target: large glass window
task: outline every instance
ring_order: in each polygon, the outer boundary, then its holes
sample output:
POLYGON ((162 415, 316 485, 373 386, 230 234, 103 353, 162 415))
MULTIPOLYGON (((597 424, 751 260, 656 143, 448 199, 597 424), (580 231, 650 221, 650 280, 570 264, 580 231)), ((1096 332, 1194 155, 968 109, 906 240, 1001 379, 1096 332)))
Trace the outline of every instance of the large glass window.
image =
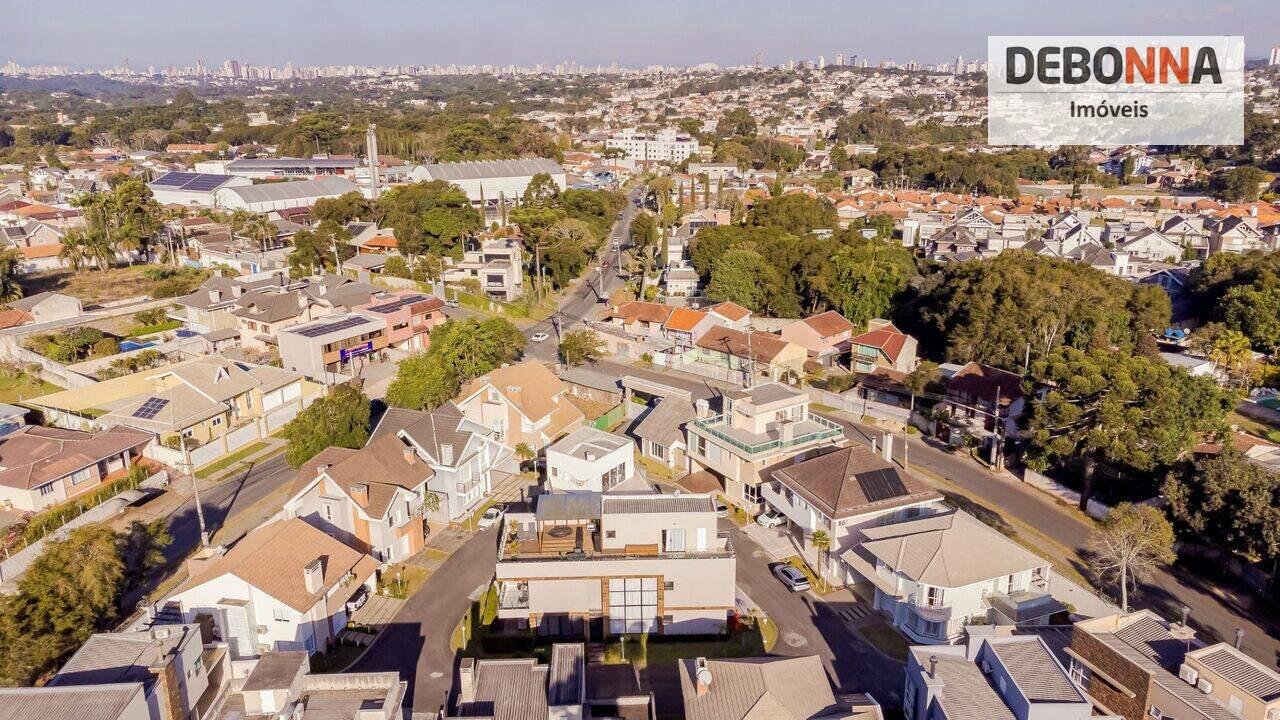
POLYGON ((610 605, 609 612, 610 632, 614 634, 635 633, 646 633, 654 631, 657 626, 657 577, 645 578, 615 578, 609 580, 609 591, 610 605))

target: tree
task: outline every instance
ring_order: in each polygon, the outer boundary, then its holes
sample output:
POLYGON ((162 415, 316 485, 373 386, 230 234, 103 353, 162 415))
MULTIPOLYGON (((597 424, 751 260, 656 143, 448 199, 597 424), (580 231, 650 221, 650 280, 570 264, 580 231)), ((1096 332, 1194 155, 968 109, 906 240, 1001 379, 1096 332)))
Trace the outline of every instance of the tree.
POLYGON ((774 272, 762 255, 747 247, 732 249, 723 254, 714 267, 706 292, 708 298, 715 302, 732 301, 757 313, 765 310, 766 293, 763 280, 774 272))
POLYGON ((0 305, 16 301, 23 297, 23 290, 18 281, 19 273, 22 263, 22 256, 15 250, 7 249, 0 252, 0 305))
POLYGON ((564 362, 572 368, 588 362, 593 364, 604 356, 605 343, 596 332, 588 329, 581 329, 566 333, 559 346, 559 353, 564 362))
POLYGON ((1275 511, 1280 505, 1280 475, 1248 459, 1231 444, 1228 435, 1219 454, 1199 459, 1170 474, 1162 486, 1162 495, 1166 498, 1170 514, 1180 526, 1197 534, 1205 541, 1239 554, 1270 561, 1280 557, 1280 516, 1275 511))
POLYGON ((907 376, 904 383, 911 393, 910 411, 913 415, 916 397, 924 392, 931 385, 939 380, 940 374, 940 369, 937 363, 927 360, 922 360, 907 376))
POLYGON ((560 191, 558 186, 548 173, 537 173, 531 178, 529 183, 526 187, 521 200, 524 205, 537 208, 548 207, 554 204, 559 197, 560 191))
POLYGON ((1233 203, 1258 200, 1262 184, 1268 179, 1266 173, 1256 167, 1246 165, 1222 171, 1214 174, 1209 180, 1209 192, 1214 198, 1233 203))
POLYGON ((1123 463, 1141 471, 1173 463, 1205 433, 1217 430, 1233 404, 1233 398, 1208 378, 1195 377, 1162 361, 1100 349, 1084 350, 1066 348, 1032 364, 1031 378, 1048 389, 1042 396, 1033 398, 1026 422, 1029 466, 1044 468, 1050 463, 1077 457, 1082 462, 1080 509, 1086 509, 1095 489, 1095 472, 1100 462, 1123 463))
POLYGON ((748 223, 757 226, 781 228, 789 232, 802 235, 816 229, 835 228, 837 219, 834 206, 824 198, 796 193, 773 198, 754 204, 748 217, 748 223))
POLYGON ((1094 569, 1101 575, 1116 577, 1121 593, 1121 611, 1129 612, 1129 584, 1135 584, 1144 573, 1173 562, 1176 558, 1172 525, 1159 509, 1146 505, 1121 503, 1111 509, 1091 538, 1090 544, 1094 569))
POLYGON ((1253 351, 1248 337, 1236 330, 1225 329, 1217 335, 1207 356, 1213 363, 1225 373, 1232 386, 1239 390, 1247 391, 1258 373, 1258 367, 1253 358, 1253 351))
POLYGON ((526 443, 521 442, 514 449, 515 456, 520 460, 521 464, 525 464, 531 461, 537 457, 537 453, 526 443))
POLYGON ((831 545, 831 537, 825 530, 815 530, 810 537, 810 542, 815 549, 818 550, 820 559, 820 569, 819 576, 825 584, 827 569, 829 560, 828 556, 831 545))
POLYGON ((158 519, 148 523, 134 520, 118 538, 121 556, 124 562, 124 581, 123 590, 131 590, 140 586, 152 572, 164 565, 166 561, 164 551, 173 541, 167 523, 164 519, 158 519))
POLYGON ((414 409, 427 409, 437 407, 455 396, 461 385, 519 357, 524 348, 525 338, 514 325, 502 318, 494 318, 481 322, 474 319, 463 321, 449 320, 433 329, 428 350, 411 356, 401 361, 395 377, 389 385, 386 400, 390 405, 414 409))
POLYGON ((370 415, 370 401, 361 390, 349 384, 335 386, 328 396, 317 399, 284 427, 283 435, 287 442, 286 460, 295 469, 328 447, 361 448, 367 440, 370 415))
POLYGON ((858 235, 831 259, 831 279, 828 285, 828 294, 844 316, 856 326, 866 327, 870 320, 886 316, 895 299, 917 273, 913 256, 909 250, 898 245, 876 239, 866 239, 858 235))

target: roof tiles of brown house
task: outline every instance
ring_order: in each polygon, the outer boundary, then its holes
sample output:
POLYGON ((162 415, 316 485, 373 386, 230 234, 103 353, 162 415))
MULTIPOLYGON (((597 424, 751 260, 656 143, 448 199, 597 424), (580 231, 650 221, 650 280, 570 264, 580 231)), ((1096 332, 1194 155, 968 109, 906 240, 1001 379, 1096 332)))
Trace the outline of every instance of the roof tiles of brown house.
POLYGON ((149 441, 152 436, 148 433, 123 427, 114 427, 109 430, 93 433, 38 426, 28 426, 0 440, 0 485, 22 489, 32 489, 149 441))
POLYGON ((836 311, 831 310, 804 319, 804 322, 823 338, 830 338, 845 332, 851 332, 854 328, 853 324, 836 311))
POLYGON ((850 342, 855 345, 861 345, 875 347, 883 351, 891 362, 896 362, 898 357, 906 343, 907 336, 899 331, 893 324, 889 324, 851 338, 850 342))
POLYGON ((773 471, 774 476, 835 520, 924 502, 941 500, 942 496, 913 476, 896 467, 865 447, 853 445, 773 471))
POLYGON ((697 340, 696 344, 703 348, 727 353, 734 356, 746 358, 750 352, 751 358, 756 361, 769 362, 786 348, 788 343, 775 335, 759 331, 752 332, 748 343, 748 333, 727 327, 718 326, 710 329, 697 340))
POLYGON ((961 394, 979 398, 993 404, 998 396, 1002 406, 1007 406, 1022 396, 1021 386, 1022 378, 1013 373, 974 362, 970 362, 952 376, 947 385, 948 394, 961 394))

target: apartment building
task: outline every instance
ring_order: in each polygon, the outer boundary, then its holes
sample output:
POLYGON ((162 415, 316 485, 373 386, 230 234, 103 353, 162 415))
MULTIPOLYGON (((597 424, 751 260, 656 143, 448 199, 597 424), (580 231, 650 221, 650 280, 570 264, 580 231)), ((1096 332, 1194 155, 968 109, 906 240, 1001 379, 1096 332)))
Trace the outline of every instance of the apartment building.
POLYGON ((399 291, 377 295, 370 302, 355 306, 354 310, 383 318, 386 324, 387 347, 413 352, 428 349, 430 331, 447 320, 444 301, 432 295, 411 291, 399 291))
POLYGON ((843 428, 834 422, 810 413, 808 395, 776 382, 769 382, 747 390, 727 392, 721 397, 721 414, 695 420, 686 427, 686 447, 691 472, 708 471, 717 477, 730 501, 750 510, 757 510, 762 502, 760 484, 770 479, 769 472, 781 464, 818 449, 840 442, 843 437, 843 428))
POLYGON ((802 545, 809 545, 815 532, 825 532, 830 543, 824 568, 821 556, 816 564, 831 582, 841 584, 859 581, 838 558, 865 539, 862 530, 943 511, 942 496, 914 476, 905 472, 888 459, 861 445, 849 445, 772 471, 770 480, 759 487, 764 502, 787 518, 786 527, 802 545))
POLYGON ((861 527, 862 541, 839 556, 856 582, 868 582, 874 589, 874 607, 889 616, 894 626, 915 641, 928 644, 956 642, 971 622, 1011 625, 1042 624, 1066 608, 1049 594, 1050 564, 961 510, 953 510, 874 527, 861 527))
POLYGON ((589 426, 583 426, 548 447, 545 452, 547 483, 552 492, 606 492, 630 480, 635 475, 633 443, 627 438, 589 426))
MULTIPOLYGON (((1247 694, 1235 695, 1228 680, 1221 689, 1215 683, 1215 669, 1236 665, 1229 657, 1221 664, 1210 658, 1214 652, 1196 653, 1202 646, 1185 620, 1171 624, 1148 609, 1089 619, 1075 624, 1070 645, 1065 652, 1070 658, 1070 675, 1100 707, 1127 720, 1149 720, 1157 717, 1184 720, 1239 720, 1245 711, 1247 694), (1234 709, 1230 697, 1237 697, 1239 709, 1234 709), (1208 669, 1209 675, 1201 676, 1200 669, 1208 669)), ((1227 671, 1232 680, 1248 685, 1253 692, 1276 698, 1275 672, 1258 674, 1246 664, 1227 671)), ((1271 716, 1260 712, 1259 706, 1249 703, 1254 717, 1266 720, 1271 716)))
POLYGON ((524 444, 535 453, 554 440, 580 427, 585 419, 583 413, 567 399, 567 387, 547 367, 534 359, 496 369, 464 385, 454 401, 467 419, 493 431, 495 440, 511 448, 524 444))
POLYGON ((1034 635, 1013 635, 991 626, 970 626, 965 644, 913 646, 908 654, 903 699, 903 714, 907 720, 1101 720, 1109 716, 1095 714, 1093 704, 1067 673, 1043 639, 1034 635))
POLYGON ((690 136, 681 134, 675 128, 666 128, 654 133, 642 132, 634 128, 626 128, 610 136, 605 143, 607 149, 619 149, 625 152, 628 159, 638 162, 659 162, 678 164, 698 152, 698 141, 690 136))
POLYGON ((689 495, 571 493, 539 495, 533 512, 506 514, 496 570, 500 598, 499 619, 521 627, 536 628, 541 635, 600 638, 625 633, 699 634, 720 632, 735 604, 735 558, 727 533, 719 532, 712 495, 689 495))
POLYGON ((481 291, 484 295, 506 302, 515 301, 523 291, 523 251, 520 242, 509 238, 495 238, 481 241, 465 251, 462 260, 445 269, 442 275, 443 282, 455 284, 472 279, 479 281, 481 291))
POLYGON ((296 517, 259 526, 228 549, 218 546, 201 552, 187 562, 190 576, 160 603, 159 614, 180 617, 181 622, 194 623, 206 617, 212 621, 214 635, 228 645, 233 660, 257 657, 272 650, 324 651, 348 624, 347 602, 356 594, 375 590, 378 561, 296 517))
POLYGON ((388 346, 391 331, 384 315, 368 312, 332 313, 317 320, 288 327, 280 331, 276 338, 283 367, 313 379, 326 380, 345 373, 351 373, 363 363, 365 358, 383 350, 388 346))

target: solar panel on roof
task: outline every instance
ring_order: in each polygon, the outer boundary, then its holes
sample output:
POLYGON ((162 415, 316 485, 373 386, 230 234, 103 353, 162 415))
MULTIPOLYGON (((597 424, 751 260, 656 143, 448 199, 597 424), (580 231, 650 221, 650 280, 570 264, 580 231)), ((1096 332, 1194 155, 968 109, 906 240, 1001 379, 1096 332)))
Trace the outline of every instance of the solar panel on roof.
POLYGON ((384 314, 394 312, 408 305, 426 300, 428 296, 419 294, 414 294, 398 298, 395 300, 375 306, 369 308, 370 311, 384 314))
POLYGON ((865 496, 869 502, 877 502, 902 496, 907 494, 907 490, 896 472, 892 469, 879 469, 856 474, 855 478, 859 484, 865 496))
POLYGON ((305 337, 317 337, 332 332, 360 326, 368 322, 367 318, 359 317, 351 317, 332 323, 304 328, 296 332, 305 337))
POLYGON ((150 185, 165 187, 180 187, 196 177, 197 173, 179 172, 169 172, 153 181, 150 185))
POLYGON ((217 175, 199 175, 181 187, 183 190, 194 191, 207 191, 215 189, 222 186, 229 180, 229 176, 217 175))
POLYGON ((155 418, 157 414, 167 406, 171 402, 167 399, 152 397, 147 399, 131 416, 136 418, 149 420, 155 418))

